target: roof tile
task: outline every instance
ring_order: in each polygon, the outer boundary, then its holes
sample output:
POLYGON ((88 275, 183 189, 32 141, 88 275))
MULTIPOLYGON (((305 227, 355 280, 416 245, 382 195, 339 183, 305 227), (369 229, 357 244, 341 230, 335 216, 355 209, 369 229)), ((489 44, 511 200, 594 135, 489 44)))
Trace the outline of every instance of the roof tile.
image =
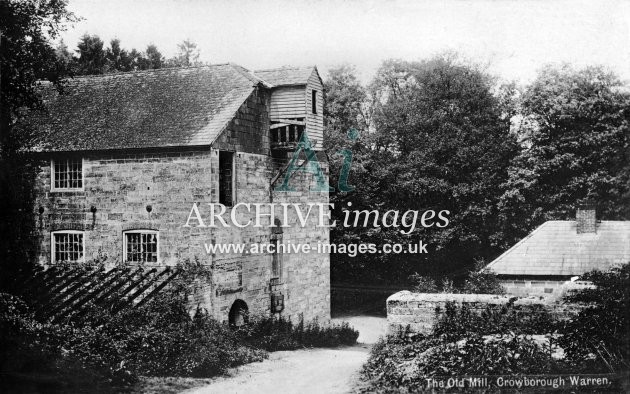
POLYGON ((602 221, 598 223, 596 233, 577 234, 575 221, 548 221, 532 232, 525 238, 501 255, 487 266, 499 275, 515 275, 519 276, 528 275, 574 276, 583 274, 596 269, 605 270, 615 265, 630 262, 630 221, 602 221))
POLYGON ((49 84, 44 85, 42 95, 48 111, 34 111, 23 121, 22 126, 32 126, 36 131, 35 151, 68 151, 181 146, 210 145, 221 132, 253 90, 257 83, 255 77, 246 75, 238 66, 227 64, 188 68, 173 68, 101 75, 70 79, 61 94, 49 84))

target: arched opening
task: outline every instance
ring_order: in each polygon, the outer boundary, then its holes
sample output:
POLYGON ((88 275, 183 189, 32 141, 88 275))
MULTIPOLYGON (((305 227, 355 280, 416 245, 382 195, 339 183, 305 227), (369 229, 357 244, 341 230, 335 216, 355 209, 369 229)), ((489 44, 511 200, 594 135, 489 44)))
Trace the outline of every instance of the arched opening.
POLYGON ((247 323, 248 319, 248 306, 243 300, 237 299, 232 305, 229 312, 229 325, 232 327, 239 327, 247 323))

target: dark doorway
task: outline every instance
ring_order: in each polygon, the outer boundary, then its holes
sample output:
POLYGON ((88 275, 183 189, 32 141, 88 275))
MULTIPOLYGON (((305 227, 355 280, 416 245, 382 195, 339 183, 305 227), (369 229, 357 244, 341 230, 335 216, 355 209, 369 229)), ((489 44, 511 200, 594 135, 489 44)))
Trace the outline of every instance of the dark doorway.
POLYGON ((248 306, 243 300, 237 299, 232 305, 229 312, 229 325, 232 327, 239 327, 247 323, 248 319, 248 306))

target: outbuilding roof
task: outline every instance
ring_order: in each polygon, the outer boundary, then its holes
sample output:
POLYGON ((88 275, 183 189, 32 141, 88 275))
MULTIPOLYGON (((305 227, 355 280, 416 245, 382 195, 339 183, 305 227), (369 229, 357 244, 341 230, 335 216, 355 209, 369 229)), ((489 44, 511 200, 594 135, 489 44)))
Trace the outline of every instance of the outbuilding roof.
POLYGON ((525 276, 577 276, 593 270, 606 270, 613 266, 630 262, 630 221, 601 221, 597 223, 596 232, 577 234, 577 221, 547 221, 488 265, 487 267, 500 275, 525 276))

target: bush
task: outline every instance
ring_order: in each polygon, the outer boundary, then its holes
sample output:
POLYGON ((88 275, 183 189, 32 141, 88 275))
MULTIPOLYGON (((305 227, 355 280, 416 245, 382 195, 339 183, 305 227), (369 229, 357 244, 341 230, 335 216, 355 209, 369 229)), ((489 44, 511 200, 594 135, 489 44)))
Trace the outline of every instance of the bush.
POLYGON ((339 325, 322 326, 316 321, 306 324, 301 320, 296 326, 290 321, 283 318, 277 319, 270 317, 257 316, 252 318, 248 324, 238 330, 238 335, 247 343, 254 347, 264 349, 268 351, 291 350, 307 347, 335 347, 355 344, 359 333, 345 322, 339 325))
MULTIPOLYGON (((370 381, 369 390, 416 391, 425 388, 425 378, 435 376, 551 374, 613 373, 618 377, 607 390, 614 392, 626 392, 629 363, 630 264, 604 272, 590 272, 581 279, 592 281, 595 286, 568 296, 564 301, 584 303, 585 307, 579 314, 567 322, 557 321, 543 307, 523 313, 511 303, 500 307, 488 307, 479 315, 467 307, 449 303, 438 319, 430 335, 411 334, 407 329, 374 345, 370 357, 363 370, 363 376, 370 381), (564 359, 556 359, 563 352, 553 353, 559 346, 564 352, 564 359)), ((596 392, 602 388, 594 387, 583 391, 596 392)))
POLYGON ((375 345, 362 373, 365 378, 370 381, 370 390, 407 390, 415 392, 426 388, 426 378, 440 376, 488 375, 528 373, 532 374, 562 371, 562 364, 551 357, 551 345, 541 345, 529 336, 553 331, 556 323, 551 315, 543 308, 533 313, 524 314, 512 304, 494 307, 489 306, 479 314, 472 311, 467 305, 459 306, 454 303, 447 303, 446 308, 439 316, 430 335, 425 335, 412 333, 407 329, 389 337, 375 345))
POLYGON ((479 334, 484 335, 513 333, 518 334, 541 334, 555 332, 558 322, 543 306, 528 306, 526 313, 512 304, 497 306, 487 305, 481 313, 474 313, 466 303, 460 306, 452 302, 447 302, 443 313, 440 313, 433 329, 433 335, 442 336, 449 340, 459 340, 466 337, 470 334, 479 334))
POLYGON ((36 322, 25 304, 15 297, 0 293, 0 325, 3 335, 0 341, 2 375, 0 388, 20 388, 37 380, 39 376, 45 376, 47 382, 60 390, 115 391, 126 390, 138 375, 153 376, 212 377, 225 372, 229 368, 256 361, 260 361, 267 357, 267 351, 286 350, 308 347, 331 347, 354 344, 359 334, 346 324, 322 326, 315 322, 306 324, 302 321, 296 325, 286 320, 260 316, 237 330, 216 321, 205 311, 199 308, 192 318, 187 310, 188 300, 185 283, 180 283, 138 308, 127 309, 113 315, 106 309, 93 306, 80 324, 67 321, 62 324, 43 324, 36 322))
POLYGON ((606 272, 595 271, 585 274, 581 279, 591 281, 595 286, 589 289, 583 289, 576 293, 565 297, 565 301, 589 305, 560 329, 561 334, 560 345, 565 349, 567 360, 572 363, 575 369, 583 371, 604 372, 612 372, 629 371, 630 365, 630 264, 626 264, 621 267, 616 267, 606 272))
POLYGON ((54 391, 64 392, 68 391, 115 392, 120 391, 135 380, 134 376, 127 370, 111 363, 103 357, 88 357, 77 348, 69 346, 71 338, 91 337, 95 343, 99 336, 90 335, 88 328, 63 327, 36 322, 25 304, 16 297, 1 292, 0 297, 0 357, 1 373, 0 387, 2 392, 19 391, 49 392, 54 391))
POLYGON ((467 276, 462 285, 456 286, 450 278, 442 278, 441 282, 439 285, 434 278, 423 276, 416 273, 410 276, 409 279, 413 284, 412 291, 420 293, 455 293, 478 294, 505 294, 505 290, 501 284, 496 274, 492 271, 484 268, 485 264, 482 262, 478 262, 474 270, 468 272, 467 276))
MULTIPOLYGON (((210 317, 205 311, 198 309, 192 318, 186 309, 187 301, 183 293, 166 292, 139 308, 126 310, 116 315, 105 324, 99 327, 99 331, 105 332, 116 344, 126 366, 137 374, 149 376, 172 376, 211 377, 224 372, 231 367, 262 360, 266 357, 266 352, 243 344, 231 329, 210 317)), ((97 346, 96 351, 103 349, 97 346)))

